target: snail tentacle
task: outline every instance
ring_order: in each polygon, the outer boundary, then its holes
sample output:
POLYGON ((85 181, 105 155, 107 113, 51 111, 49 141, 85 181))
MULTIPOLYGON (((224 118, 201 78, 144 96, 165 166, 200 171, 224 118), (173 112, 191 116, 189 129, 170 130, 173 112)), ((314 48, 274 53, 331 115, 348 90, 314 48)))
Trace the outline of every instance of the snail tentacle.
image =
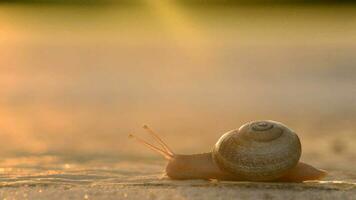
POLYGON ((164 150, 161 149, 151 144, 143 139, 142 139, 139 137, 132 134, 129 134, 129 137, 132 138, 133 138, 138 142, 144 145, 150 149, 162 155, 165 159, 169 160, 173 158, 173 155, 170 154, 164 150))
POLYGON ((173 152, 169 147, 158 135, 159 134, 157 134, 147 125, 143 125, 143 128, 157 141, 166 152, 172 156, 175 154, 173 152))

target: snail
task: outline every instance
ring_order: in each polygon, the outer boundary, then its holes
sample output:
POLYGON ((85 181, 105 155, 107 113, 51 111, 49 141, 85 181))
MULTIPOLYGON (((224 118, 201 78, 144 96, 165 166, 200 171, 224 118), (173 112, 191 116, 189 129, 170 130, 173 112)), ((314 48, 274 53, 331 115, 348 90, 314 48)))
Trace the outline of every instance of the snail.
POLYGON ((253 121, 242 125, 239 129, 235 129, 223 134, 214 146, 211 152, 207 153, 188 155, 175 154, 152 129, 145 125, 143 127, 157 142, 161 146, 155 146, 136 136, 130 134, 130 136, 151 149, 161 154, 168 162, 166 169, 166 175, 172 179, 211 179, 235 181, 301 182, 309 180, 317 180, 321 179, 327 175, 326 171, 314 167, 308 164, 299 161, 301 154, 301 145, 300 140, 296 133, 282 123, 269 120, 253 121))

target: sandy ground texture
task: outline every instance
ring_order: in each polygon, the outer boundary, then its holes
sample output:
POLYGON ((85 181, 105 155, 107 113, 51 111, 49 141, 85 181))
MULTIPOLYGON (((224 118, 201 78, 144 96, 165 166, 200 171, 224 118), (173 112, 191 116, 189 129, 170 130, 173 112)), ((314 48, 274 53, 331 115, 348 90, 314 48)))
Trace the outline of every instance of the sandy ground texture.
POLYGON ((328 177, 321 181, 314 181, 302 183, 270 183, 240 182, 193 180, 181 181, 171 180, 159 173, 162 167, 161 164, 143 165, 139 163, 120 163, 116 167, 104 168, 106 167, 88 169, 66 166, 68 169, 47 170, 11 169, 5 169, 1 174, 0 185, 0 197, 5 200, 16 199, 267 199, 356 199, 356 180, 354 175, 345 173, 340 171, 331 171, 328 177))
POLYGON ((356 199, 355 184, 336 182, 311 183, 301 184, 260 183, 240 182, 234 183, 230 182, 214 183, 202 181, 167 181, 165 182, 146 182, 139 184, 111 184, 99 186, 93 185, 85 186, 47 185, 31 185, 20 189, 15 187, 3 187, 0 194, 4 199, 183 199, 275 199, 356 199))

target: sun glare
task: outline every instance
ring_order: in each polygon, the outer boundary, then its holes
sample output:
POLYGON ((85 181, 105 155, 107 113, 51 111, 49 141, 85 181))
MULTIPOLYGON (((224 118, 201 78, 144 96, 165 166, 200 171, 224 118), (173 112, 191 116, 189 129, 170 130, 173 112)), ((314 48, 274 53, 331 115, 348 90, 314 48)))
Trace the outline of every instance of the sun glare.
POLYGON ((174 44, 189 57, 193 60, 202 64, 210 57, 211 53, 211 48, 209 48, 209 34, 205 31, 199 28, 198 24, 194 23, 193 19, 187 13, 183 8, 174 1, 157 0, 155 1, 147 0, 147 4, 149 7, 149 9, 153 9, 153 13, 156 15, 158 20, 163 24, 162 28, 166 30, 170 35, 171 39, 174 40, 174 44))

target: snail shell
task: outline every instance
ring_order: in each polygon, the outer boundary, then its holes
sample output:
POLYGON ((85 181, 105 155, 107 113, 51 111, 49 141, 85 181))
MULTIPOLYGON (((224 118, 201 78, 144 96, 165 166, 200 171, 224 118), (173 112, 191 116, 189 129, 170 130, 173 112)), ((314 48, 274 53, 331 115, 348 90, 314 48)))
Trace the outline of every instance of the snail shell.
POLYGON ((282 176, 291 169, 297 165, 301 155, 301 144, 297 135, 290 129, 281 123, 273 121, 253 121, 243 125, 237 130, 233 130, 226 133, 220 138, 213 148, 212 155, 214 161, 220 169, 236 175, 250 181, 263 181, 274 180, 282 176))

